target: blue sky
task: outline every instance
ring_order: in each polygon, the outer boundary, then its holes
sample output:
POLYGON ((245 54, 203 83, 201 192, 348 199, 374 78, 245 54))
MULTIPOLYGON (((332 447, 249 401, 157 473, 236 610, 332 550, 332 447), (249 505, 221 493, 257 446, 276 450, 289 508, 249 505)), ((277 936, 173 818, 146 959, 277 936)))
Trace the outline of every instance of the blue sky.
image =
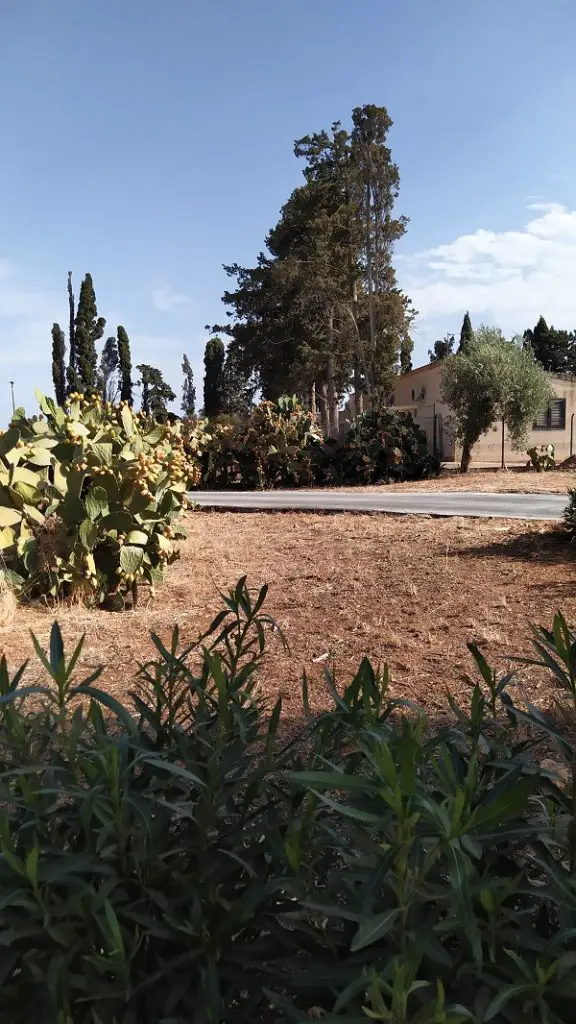
POLYGON ((473 321, 497 322, 507 332, 525 329, 541 312, 557 326, 576 327, 576 135, 574 131, 576 4, 570 0, 247 0, 20 0, 3 4, 0 19, 1 160, 0 177, 0 420, 9 412, 9 379, 15 379, 17 401, 32 408, 34 386, 50 388, 50 328, 54 319, 66 323, 66 273, 73 270, 77 289, 86 270, 93 273, 100 310, 112 328, 123 322, 131 337, 134 360, 160 364, 172 386, 179 386, 181 355, 186 350, 200 379, 206 324, 223 318, 224 262, 251 264, 302 170, 291 149, 294 138, 349 118, 352 107, 368 102, 386 105, 394 121, 390 142, 402 176, 398 211, 410 217, 409 229, 398 251, 398 275, 420 313, 415 329, 415 364, 424 362, 429 343, 449 329, 458 330, 464 309, 470 308, 473 321))

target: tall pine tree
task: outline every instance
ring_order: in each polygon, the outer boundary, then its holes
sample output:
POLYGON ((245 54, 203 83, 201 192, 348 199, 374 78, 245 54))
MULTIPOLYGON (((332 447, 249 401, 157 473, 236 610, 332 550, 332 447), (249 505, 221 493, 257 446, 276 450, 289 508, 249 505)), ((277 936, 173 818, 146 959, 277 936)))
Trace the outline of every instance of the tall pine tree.
POLYGON ((470 317, 467 310, 463 319, 458 349, 458 353, 461 353, 465 351, 469 343, 474 340, 474 333, 470 317))
POLYGON ((91 275, 87 273, 82 283, 76 313, 74 337, 75 345, 75 355, 77 374, 80 390, 86 394, 93 394, 98 390, 97 355, 96 342, 102 338, 106 322, 104 318, 98 317, 95 292, 91 275))
POLYGON ((206 344, 204 359, 205 372, 204 379, 204 415, 209 419, 214 418, 223 412, 225 399, 224 388, 225 347, 220 337, 211 337, 206 344))
POLYGON ((121 401, 128 402, 131 407, 133 403, 133 385, 131 377, 132 371, 130 344, 126 329, 122 326, 117 327, 117 339, 119 366, 120 382, 120 397, 121 401))
POLYGON ((182 388, 182 399, 181 408, 186 418, 193 418, 195 415, 196 393, 193 370, 186 354, 184 354, 182 364, 183 381, 182 388))
POLYGON ((54 322, 52 330, 52 376, 54 387, 55 396, 57 404, 61 406, 65 404, 67 391, 66 386, 66 375, 65 358, 66 342, 64 333, 58 324, 54 322))

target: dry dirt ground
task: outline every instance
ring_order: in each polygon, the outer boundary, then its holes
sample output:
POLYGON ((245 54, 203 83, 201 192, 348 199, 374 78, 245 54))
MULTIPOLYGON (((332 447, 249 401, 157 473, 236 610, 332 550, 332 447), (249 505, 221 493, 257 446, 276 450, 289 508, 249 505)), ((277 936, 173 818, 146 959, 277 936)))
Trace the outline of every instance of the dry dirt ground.
POLYGON ((558 470, 540 473, 529 472, 524 467, 505 470, 495 469, 485 469, 471 470, 465 475, 454 469, 443 469, 439 477, 427 480, 361 488, 338 488, 338 490, 355 492, 360 489, 367 491, 444 491, 459 490, 477 492, 510 493, 565 493, 570 488, 576 488, 576 470, 571 472, 558 470))
MULTIPOLYGON (((504 668, 511 657, 527 650, 528 623, 549 624, 558 607, 576 624, 575 547, 550 526, 533 522, 337 514, 193 512, 187 516, 188 541, 153 604, 121 614, 62 607, 56 611, 68 644, 87 632, 81 668, 86 671, 105 662, 102 685, 119 697, 129 693, 137 661, 151 656, 150 629, 166 638, 175 622, 188 642, 204 629, 220 606, 217 590, 229 588, 245 573, 254 589, 267 581, 271 586, 266 608, 283 630, 292 652, 288 657, 272 634, 261 682, 269 697, 283 696, 288 715, 295 720, 300 714, 300 677, 303 669, 310 675, 314 706, 327 704, 322 669, 334 657, 343 682, 364 655, 390 666, 393 695, 415 699, 434 713, 443 713, 447 688, 466 699, 473 666, 465 643, 475 640, 491 662, 504 668)), ((38 608, 18 609, 13 627, 0 630, 0 643, 13 669, 32 653, 31 629, 46 646, 54 611, 38 608)), ((534 669, 522 672, 521 690, 543 707, 549 703, 550 683, 534 669)), ((42 675, 35 659, 28 669, 29 682, 42 675)))

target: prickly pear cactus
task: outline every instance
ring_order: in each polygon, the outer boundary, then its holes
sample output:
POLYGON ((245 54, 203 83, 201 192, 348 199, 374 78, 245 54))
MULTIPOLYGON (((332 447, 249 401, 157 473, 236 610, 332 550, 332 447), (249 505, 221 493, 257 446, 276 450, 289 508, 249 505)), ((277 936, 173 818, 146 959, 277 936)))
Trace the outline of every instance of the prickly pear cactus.
POLYGON ((0 566, 11 585, 25 596, 69 596, 79 593, 86 602, 121 609, 129 593, 136 602, 139 583, 148 585, 152 593, 162 578, 164 567, 178 557, 178 542, 184 535, 176 523, 185 504, 185 490, 199 482, 199 462, 185 449, 178 425, 154 423, 133 412, 126 403, 115 407, 96 396, 71 395, 65 409, 38 393, 42 416, 29 418, 18 410, 7 432, 0 435, 0 566))

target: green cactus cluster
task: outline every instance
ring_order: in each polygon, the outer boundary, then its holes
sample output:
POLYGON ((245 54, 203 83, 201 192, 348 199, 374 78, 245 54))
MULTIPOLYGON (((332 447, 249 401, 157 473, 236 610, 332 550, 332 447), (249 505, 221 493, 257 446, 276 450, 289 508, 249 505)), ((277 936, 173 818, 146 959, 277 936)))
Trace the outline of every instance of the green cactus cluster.
POLYGON ((152 593, 163 576, 164 567, 178 558, 178 542, 184 535, 176 522, 186 503, 185 491, 199 481, 199 463, 185 446, 178 425, 155 423, 132 411, 127 403, 113 405, 95 397, 72 394, 64 408, 37 392, 42 415, 27 418, 22 409, 16 412, 8 430, 0 435, 0 570, 13 590, 29 598, 78 596, 88 604, 105 605, 116 610, 124 608, 128 594, 136 603, 139 584, 147 584, 152 593))
POLYGON ((277 402, 263 401, 252 409, 247 417, 221 417, 214 421, 197 421, 184 425, 190 451, 200 458, 202 466, 202 486, 211 489, 257 489, 308 486, 314 483, 313 453, 322 443, 322 433, 313 414, 304 408, 295 397, 282 396, 277 402))

